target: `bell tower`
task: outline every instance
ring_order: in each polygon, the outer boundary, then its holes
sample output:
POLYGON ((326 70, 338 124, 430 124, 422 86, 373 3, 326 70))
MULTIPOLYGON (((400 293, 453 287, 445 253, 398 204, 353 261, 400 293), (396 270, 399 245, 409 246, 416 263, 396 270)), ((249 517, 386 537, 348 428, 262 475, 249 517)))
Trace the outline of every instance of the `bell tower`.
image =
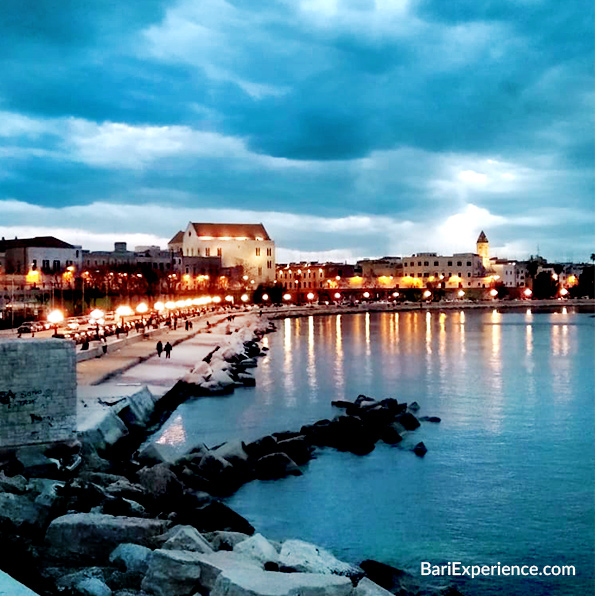
POLYGON ((489 242, 484 232, 485 231, 481 231, 476 244, 477 250, 477 254, 482 258, 482 262, 485 269, 488 270, 490 265, 489 254, 489 242))

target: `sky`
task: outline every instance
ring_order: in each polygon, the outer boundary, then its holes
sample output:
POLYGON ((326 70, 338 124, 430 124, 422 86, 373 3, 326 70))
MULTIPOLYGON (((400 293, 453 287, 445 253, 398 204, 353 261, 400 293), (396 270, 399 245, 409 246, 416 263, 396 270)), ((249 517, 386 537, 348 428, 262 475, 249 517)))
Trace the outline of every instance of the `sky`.
POLYGON ((51 235, 91 250, 110 250, 116 241, 163 246, 190 221, 263 223, 277 246, 277 262, 296 260, 342 261, 421 252, 472 252, 481 229, 488 235, 492 255, 519 259, 538 253, 551 260, 586 262, 595 250, 594 168, 595 160, 595 17, 593 0, 106 0, 3 0, 0 22, 0 230, 5 238, 51 235))

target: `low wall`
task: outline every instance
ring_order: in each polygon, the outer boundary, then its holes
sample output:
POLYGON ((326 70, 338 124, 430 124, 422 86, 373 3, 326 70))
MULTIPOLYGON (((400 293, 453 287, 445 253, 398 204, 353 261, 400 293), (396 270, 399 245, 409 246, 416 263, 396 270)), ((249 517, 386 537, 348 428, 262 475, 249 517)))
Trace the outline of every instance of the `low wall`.
POLYGON ((0 340, 0 447, 8 447, 68 440, 76 437, 76 360, 74 346, 71 342, 53 339, 33 339, 25 342, 17 340, 0 340))

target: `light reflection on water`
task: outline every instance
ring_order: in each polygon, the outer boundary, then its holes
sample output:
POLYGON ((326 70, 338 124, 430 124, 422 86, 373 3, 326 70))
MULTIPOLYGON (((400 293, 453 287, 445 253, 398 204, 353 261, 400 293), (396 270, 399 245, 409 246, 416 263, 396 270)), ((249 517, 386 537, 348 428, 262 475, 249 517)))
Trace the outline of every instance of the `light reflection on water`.
POLYGON ((278 322, 279 331, 267 337, 272 350, 256 369, 257 388, 237 391, 233 397, 201 399, 181 405, 169 424, 183 418, 188 447, 203 441, 210 446, 238 436, 248 440, 339 414, 329 405, 332 399, 353 399, 360 393, 420 402, 423 414, 441 416, 441 425, 424 425, 408 439, 409 443, 423 440, 430 450, 423 460, 401 449, 379 444, 373 453, 362 458, 327 450, 307 466, 304 476, 273 483, 253 482, 243 487, 229 502, 264 534, 274 539, 297 537, 329 547, 338 555, 352 561, 374 558, 414 570, 421 560, 458 560, 480 564, 575 564, 583 579, 553 578, 547 583, 477 581, 461 590, 466 594, 560 594, 568 596, 591 592, 587 576, 593 572, 594 483, 592 465, 594 450, 593 340, 595 319, 569 311, 557 315, 526 310, 518 312, 409 312, 318 317, 278 322))

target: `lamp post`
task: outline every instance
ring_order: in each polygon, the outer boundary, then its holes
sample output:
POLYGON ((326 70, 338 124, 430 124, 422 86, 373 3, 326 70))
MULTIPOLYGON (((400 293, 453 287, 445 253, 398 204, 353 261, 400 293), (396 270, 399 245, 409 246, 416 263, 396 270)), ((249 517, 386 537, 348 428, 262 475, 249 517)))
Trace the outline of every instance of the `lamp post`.
POLYGON ((53 310, 48 314, 47 319, 54 327, 54 336, 57 335, 58 324, 64 320, 64 316, 61 310, 53 310))

